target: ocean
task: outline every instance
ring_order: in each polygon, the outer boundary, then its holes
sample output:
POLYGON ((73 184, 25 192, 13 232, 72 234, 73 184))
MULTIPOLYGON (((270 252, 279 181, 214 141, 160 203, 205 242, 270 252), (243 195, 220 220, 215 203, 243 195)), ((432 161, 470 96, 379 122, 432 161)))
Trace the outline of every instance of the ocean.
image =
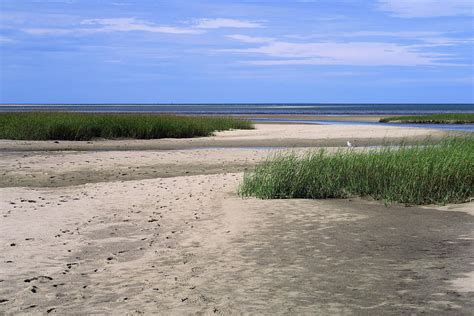
MULTIPOLYGON (((367 125, 386 125, 401 126, 394 123, 360 122, 356 120, 343 122, 326 120, 322 121, 314 120, 294 120, 290 118, 281 119, 275 118, 265 118, 264 115, 285 115, 289 116, 308 115, 359 116, 370 115, 390 116, 395 115, 420 114, 451 113, 474 113, 474 104, 364 104, 287 104, 272 104, 89 104, 19 105, 0 105, 0 112, 53 111, 62 111, 106 113, 169 113, 187 115, 249 115, 254 122, 303 122, 307 124, 367 125), (259 117, 252 118, 252 114, 259 117)), ((404 126, 464 131, 474 132, 474 124, 404 124, 404 126)))
POLYGON ((474 113, 474 104, 57 104, 53 105, 0 105, 0 112, 25 111, 67 111, 90 112, 113 112, 117 113, 124 112, 157 113, 196 114, 205 115, 226 115, 276 114, 297 115, 391 115, 414 114, 451 113, 474 113))

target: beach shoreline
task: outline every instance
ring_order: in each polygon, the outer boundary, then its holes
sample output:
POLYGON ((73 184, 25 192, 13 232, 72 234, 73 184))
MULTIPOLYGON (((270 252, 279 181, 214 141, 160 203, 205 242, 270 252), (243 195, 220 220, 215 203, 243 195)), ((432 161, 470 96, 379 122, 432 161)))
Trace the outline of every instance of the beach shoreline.
POLYGON ((44 141, 40 142, 0 140, 0 250, 4 259, 0 263, 0 313, 12 314, 25 313, 97 313, 226 314, 319 313, 332 314, 377 313, 467 313, 473 308, 472 267, 474 219, 473 202, 442 206, 432 205, 408 207, 360 198, 316 200, 273 200, 243 199, 236 194, 245 173, 275 152, 289 150, 301 152, 334 145, 330 150, 340 150, 350 140, 357 145, 395 143, 445 137, 449 133, 427 129, 396 127, 257 124, 256 129, 219 132, 209 138, 146 140, 113 140, 85 142, 44 141))
POLYGON ((357 146, 372 146, 392 144, 398 144, 404 141, 420 141, 430 138, 436 140, 451 134, 456 136, 456 132, 441 131, 431 129, 384 126, 346 126, 328 125, 267 123, 269 124, 255 124, 256 130, 239 130, 216 132, 212 137, 203 137, 176 139, 153 139, 149 140, 133 139, 78 141, 48 141, 0 140, 0 152, 27 151, 73 151, 134 150, 172 150, 206 148, 252 148, 273 147, 278 148, 286 147, 290 148, 297 147, 344 147, 349 139, 357 146))

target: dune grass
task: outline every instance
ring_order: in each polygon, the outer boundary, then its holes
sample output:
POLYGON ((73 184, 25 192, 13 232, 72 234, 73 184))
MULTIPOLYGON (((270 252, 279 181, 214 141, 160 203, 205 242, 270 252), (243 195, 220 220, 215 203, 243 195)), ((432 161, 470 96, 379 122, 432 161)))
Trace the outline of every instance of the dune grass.
POLYGON ((62 112, 36 112, 32 113, 0 113, 0 139, 25 140, 90 140, 96 138, 114 139, 119 138, 151 139, 164 138, 186 138, 202 136, 210 136, 215 131, 234 129, 252 129, 252 124, 248 121, 231 118, 217 117, 197 117, 144 114, 97 114, 62 112))
POLYGON ((474 195, 474 137, 454 139, 446 139, 436 145, 426 145, 406 146, 359 151, 344 149, 332 154, 324 150, 316 151, 301 156, 294 153, 278 154, 270 158, 250 173, 246 173, 239 189, 240 196, 253 196, 264 199, 308 198, 313 199, 336 198, 345 198, 353 196, 367 197, 388 202, 398 202, 412 205, 457 203, 469 200, 474 195))
POLYGON ((403 116, 397 116, 382 118, 381 117, 380 122, 387 122, 410 123, 420 123, 443 124, 474 124, 474 114, 464 114, 460 113, 458 114, 439 114, 425 115, 403 116))

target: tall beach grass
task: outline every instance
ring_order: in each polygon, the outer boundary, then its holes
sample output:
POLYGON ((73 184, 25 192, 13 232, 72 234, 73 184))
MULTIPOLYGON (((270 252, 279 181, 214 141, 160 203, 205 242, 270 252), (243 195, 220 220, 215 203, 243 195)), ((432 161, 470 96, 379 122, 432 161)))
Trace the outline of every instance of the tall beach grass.
POLYGON ((369 197, 390 202, 397 202, 416 205, 435 203, 439 204, 463 202, 468 200, 474 195, 474 136, 456 139, 446 139, 436 145, 427 144, 412 146, 407 145, 395 148, 367 149, 362 152, 346 149, 331 154, 324 150, 311 152, 302 156, 295 153, 277 154, 259 166, 252 172, 245 174, 243 182, 238 189, 241 196, 253 196, 265 199, 307 198, 311 199, 342 198, 354 196, 369 197))
POLYGON ((408 116, 397 116, 382 118, 381 117, 380 122, 387 122, 410 123, 419 123, 442 124, 474 124, 474 114, 464 113, 456 113, 452 114, 446 113, 444 114, 418 115, 408 116))
POLYGON ((0 139, 25 140, 90 140, 96 138, 104 138, 108 139, 121 138, 151 139, 162 138, 184 138, 210 135, 215 131, 234 129, 252 129, 252 124, 248 121, 231 118, 217 117, 196 117, 144 114, 97 114, 62 112, 36 112, 32 113, 0 113, 0 139))

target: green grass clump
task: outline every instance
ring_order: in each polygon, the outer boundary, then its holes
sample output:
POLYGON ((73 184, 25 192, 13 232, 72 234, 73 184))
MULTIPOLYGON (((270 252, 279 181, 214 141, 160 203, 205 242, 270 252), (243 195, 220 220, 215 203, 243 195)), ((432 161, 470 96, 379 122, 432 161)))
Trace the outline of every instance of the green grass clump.
POLYGON ((25 140, 90 140, 96 138, 112 139, 117 138, 152 139, 163 138, 186 138, 211 135, 215 131, 234 129, 252 129, 252 124, 248 121, 231 118, 217 117, 197 117, 144 114, 96 114, 61 112, 36 112, 32 113, 0 113, 0 139, 25 140))
POLYGON ((474 190, 474 137, 459 139, 447 139, 436 145, 426 145, 406 146, 359 151, 351 150, 341 150, 332 154, 322 150, 300 155, 294 153, 278 154, 270 158, 250 173, 245 174, 243 182, 238 189, 241 196, 253 196, 265 199, 307 198, 311 199, 342 198, 353 196, 369 197, 382 200, 417 205, 434 203, 441 204, 463 202, 472 197, 474 190))
POLYGON ((403 116, 398 116, 382 118, 381 117, 380 122, 384 122, 413 123, 420 123, 443 124, 470 124, 474 123, 474 114, 434 114, 430 115, 425 115, 403 116))

